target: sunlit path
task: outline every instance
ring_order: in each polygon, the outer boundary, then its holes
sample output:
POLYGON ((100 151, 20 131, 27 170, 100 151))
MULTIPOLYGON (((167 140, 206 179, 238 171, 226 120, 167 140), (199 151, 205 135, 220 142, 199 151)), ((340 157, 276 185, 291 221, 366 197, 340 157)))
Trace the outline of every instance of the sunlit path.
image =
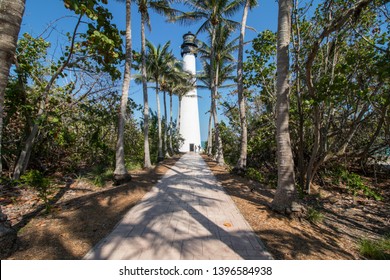
POLYGON ((128 212, 110 235, 105 238, 86 255, 84 259, 229 259, 271 259, 270 253, 266 252, 262 244, 236 207, 232 200, 218 183, 216 179, 202 158, 198 154, 187 153, 171 168, 157 185, 134 207, 128 212))

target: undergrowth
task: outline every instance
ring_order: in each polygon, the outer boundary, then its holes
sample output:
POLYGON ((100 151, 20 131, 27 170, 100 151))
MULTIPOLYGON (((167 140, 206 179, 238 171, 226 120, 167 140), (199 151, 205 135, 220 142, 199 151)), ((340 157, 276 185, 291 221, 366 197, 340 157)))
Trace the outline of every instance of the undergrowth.
POLYGON ((50 199, 49 197, 53 192, 52 188, 50 187, 51 183, 49 179, 44 176, 40 171, 36 170, 30 170, 21 176, 20 181, 24 186, 30 187, 34 189, 38 192, 38 196, 43 202, 45 206, 45 210, 47 213, 50 212, 51 205, 50 204, 50 199))
POLYGON ((249 167, 248 169, 247 167, 246 174, 245 172, 246 177, 254 181, 261 182, 265 181, 264 180, 264 177, 261 172, 260 172, 254 168, 249 167))
POLYGON ((314 224, 322 223, 323 219, 324 219, 324 215, 318 210, 312 207, 309 207, 307 211, 306 218, 308 221, 314 224))
POLYGON ((389 234, 378 240, 366 239, 362 239, 359 243, 358 245, 360 254, 364 256, 365 258, 375 260, 389 260, 390 258, 390 234, 389 234))
POLYGON ((372 198, 378 201, 383 199, 381 195, 371 188, 365 184, 362 178, 358 174, 349 171, 343 167, 338 167, 333 170, 326 173, 331 177, 332 185, 338 185, 342 184, 346 186, 348 190, 353 196, 357 196, 358 194, 362 194, 367 197, 372 198))
POLYGON ((96 165, 90 173, 89 173, 87 177, 92 184, 98 187, 104 187, 106 183, 107 182, 113 179, 114 173, 114 171, 110 168, 106 168, 105 166, 99 165, 97 167, 96 165))

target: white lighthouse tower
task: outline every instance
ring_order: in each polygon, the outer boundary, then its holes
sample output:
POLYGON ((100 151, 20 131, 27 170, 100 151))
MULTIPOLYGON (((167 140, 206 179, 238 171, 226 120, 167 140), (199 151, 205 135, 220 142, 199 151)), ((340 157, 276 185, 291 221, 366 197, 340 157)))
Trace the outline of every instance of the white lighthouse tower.
MULTIPOLYGON (((180 128, 179 132, 182 138, 184 138, 184 142, 180 149, 180 152, 198 151, 198 147, 202 146, 201 145, 200 128, 199 122, 198 99, 196 87, 182 97, 180 113, 180 128)), ((195 35, 188 31, 183 37, 183 43, 181 46, 181 54, 183 58, 183 69, 188 72, 192 73, 194 76, 196 73, 196 61, 197 49, 198 47, 195 40, 196 39, 195 35)))

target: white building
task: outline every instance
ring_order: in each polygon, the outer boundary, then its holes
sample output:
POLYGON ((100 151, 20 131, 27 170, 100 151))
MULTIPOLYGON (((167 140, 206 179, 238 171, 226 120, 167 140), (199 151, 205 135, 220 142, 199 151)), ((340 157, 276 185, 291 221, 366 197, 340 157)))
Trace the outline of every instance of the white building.
MULTIPOLYGON (((182 97, 180 113, 180 128, 179 132, 182 138, 184 138, 184 142, 180 149, 180 152, 198 151, 198 147, 201 147, 201 143, 199 119, 198 102, 197 90, 195 87, 193 90, 189 91, 186 95, 182 97)), ((195 35, 189 32, 183 36, 183 43, 181 46, 181 54, 183 58, 183 66, 184 70, 190 72, 194 75, 196 74, 196 61, 197 49, 198 47, 195 40, 196 39, 195 35)))

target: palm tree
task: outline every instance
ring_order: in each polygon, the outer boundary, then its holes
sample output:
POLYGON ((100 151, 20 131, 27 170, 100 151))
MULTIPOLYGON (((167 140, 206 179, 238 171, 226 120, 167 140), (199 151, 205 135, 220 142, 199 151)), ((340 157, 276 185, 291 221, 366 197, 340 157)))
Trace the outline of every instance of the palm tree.
MULTIPOLYGON (((238 0, 216 0, 204 1, 190 0, 183 3, 192 10, 189 12, 181 13, 171 18, 171 21, 178 21, 185 24, 190 24, 203 19, 204 21, 199 28, 196 34, 207 30, 211 30, 210 66, 215 64, 215 47, 217 31, 217 27, 220 25, 225 25, 231 27, 237 27, 239 23, 229 19, 237 12, 242 4, 242 1, 238 0)), ((217 92, 216 81, 217 77, 213 67, 211 67, 210 75, 211 81, 211 97, 214 103, 217 96, 217 92)), ((219 165, 224 165, 223 154, 218 141, 217 146, 218 151, 217 154, 217 161, 219 165)), ((219 133, 219 129, 217 123, 215 127, 217 136, 219 133)))
POLYGON ((150 152, 149 143, 149 108, 147 86, 146 59, 146 53, 145 51, 146 47, 145 28, 145 24, 151 29, 149 13, 148 10, 151 9, 158 13, 172 16, 172 10, 169 5, 170 1, 166 0, 134 0, 138 7, 139 12, 141 15, 141 60, 142 62, 141 69, 143 90, 144 108, 144 168, 151 168, 150 152))
POLYGON ((257 5, 257 0, 246 0, 241 23, 241 28, 239 40, 238 58, 237 69, 237 89, 239 108, 240 117, 241 133, 240 156, 238 161, 235 167, 236 171, 241 171, 246 169, 247 151, 247 131, 246 108, 246 99, 244 94, 243 79, 243 53, 244 41, 246 26, 247 17, 249 10, 253 7, 257 5))
MULTIPOLYGON (((9 70, 14 61, 15 50, 16 50, 18 36, 25 8, 25 0, 0 0, 0 37, 2 38, 0 41, 0 177, 2 172, 2 157, 1 148, 3 124, 4 100, 5 91, 8 81, 9 70)), ((9 254, 14 246, 17 236, 16 231, 5 224, 2 219, 0 222, 0 230, 2 233, 2 255, 9 254)), ((3 215, 1 207, 0 208, 0 215, 2 218, 3 215)))
MULTIPOLYGON (((223 62, 221 61, 219 68, 218 66, 219 71, 218 88, 224 88, 233 87, 233 84, 224 85, 224 82, 228 80, 232 80, 236 77, 232 74, 235 69, 235 64, 223 62)), ((210 109, 209 113, 210 113, 209 119, 207 145, 207 155, 212 156, 213 145, 212 134, 212 130, 213 126, 212 126, 214 118, 214 112, 216 108, 213 98, 211 101, 210 109)), ((198 76, 198 80, 202 82, 205 85, 198 85, 199 88, 205 88, 211 90, 210 71, 210 66, 207 60, 203 60, 203 72, 198 76)), ((218 124, 218 119, 217 122, 218 124)), ((219 135, 218 136, 220 139, 219 135)))
POLYGON ((2 171, 2 157, 1 148, 3 124, 4 104, 4 95, 8 80, 9 70, 14 61, 14 56, 16 48, 18 36, 25 8, 25 0, 0 0, 0 37, 2 38, 0 41, 0 175, 2 171))
POLYGON ((158 131, 158 162, 164 159, 163 147, 162 142, 162 127, 161 120, 160 99, 159 97, 160 83, 165 73, 169 73, 173 64, 175 60, 173 55, 170 50, 169 52, 170 42, 168 42, 162 46, 160 45, 156 48, 151 42, 147 41, 147 46, 148 50, 146 56, 146 71, 149 78, 155 82, 156 95, 157 107, 158 131))
POLYGON ((276 123, 277 145, 278 182, 277 189, 272 203, 272 207, 275 211, 283 213, 290 213, 292 205, 296 195, 293 158, 291 148, 289 129, 289 85, 288 81, 289 63, 289 48, 291 32, 291 20, 292 0, 279 0, 278 27, 277 58, 277 73, 276 92, 277 96, 276 109, 277 118, 276 123))
MULTIPOLYGON (((223 164, 224 160, 223 155, 222 139, 219 132, 219 125, 217 113, 216 102, 218 98, 218 89, 226 80, 234 78, 230 74, 234 67, 234 58, 232 54, 237 48, 237 42, 238 38, 229 41, 232 33, 232 29, 225 25, 220 24, 216 30, 216 36, 214 46, 215 54, 213 68, 207 62, 212 60, 211 47, 207 46, 204 42, 199 50, 202 55, 204 62, 205 75, 202 79, 207 81, 207 76, 210 76, 209 85, 212 89, 211 71, 215 73, 214 85, 215 93, 214 98, 211 98, 211 104, 209 124, 208 147, 208 153, 210 154, 212 149, 211 124, 211 115, 214 120, 216 151, 216 158, 219 164, 223 164)), ((211 35, 211 30, 209 30, 209 31, 211 35)))
POLYGON ((132 49, 131 22, 131 0, 126 0, 126 37, 125 42, 126 42, 125 65, 124 76, 122 88, 122 93, 119 116, 118 119, 118 137, 116 147, 116 161, 115 165, 114 178, 117 183, 121 183, 124 181, 129 180, 132 178, 128 173, 125 165, 124 142, 124 131, 126 115, 128 99, 128 93, 130 85, 131 75, 132 49))

